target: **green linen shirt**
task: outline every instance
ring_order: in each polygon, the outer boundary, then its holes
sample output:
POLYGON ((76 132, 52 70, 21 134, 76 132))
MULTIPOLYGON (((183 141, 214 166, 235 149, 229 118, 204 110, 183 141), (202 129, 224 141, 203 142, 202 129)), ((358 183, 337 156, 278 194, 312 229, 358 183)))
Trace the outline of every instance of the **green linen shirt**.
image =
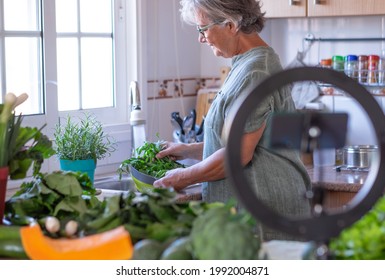
MULTIPOLYGON (((310 203, 304 199, 305 193, 311 186, 311 181, 297 151, 293 150, 270 150, 267 146, 267 133, 269 122, 269 117, 272 112, 296 110, 291 95, 291 86, 289 85, 277 90, 266 98, 250 115, 245 125, 244 132, 251 132, 257 130, 266 121, 267 125, 264 133, 254 152, 252 160, 245 168, 245 175, 254 188, 258 198, 280 214, 289 217, 310 217, 310 203)), ((226 118, 237 100, 255 89, 260 82, 271 74, 283 70, 278 55, 269 47, 256 47, 243 54, 233 57, 231 69, 221 89, 217 94, 211 106, 205 119, 204 130, 204 143, 203 158, 206 158, 225 145, 221 137, 226 118)), ((209 202, 226 202, 231 198, 236 198, 233 188, 238 186, 232 186, 229 178, 203 183, 203 200, 209 202)), ((297 238, 265 227, 261 227, 263 240, 277 239, 298 240, 297 238)))

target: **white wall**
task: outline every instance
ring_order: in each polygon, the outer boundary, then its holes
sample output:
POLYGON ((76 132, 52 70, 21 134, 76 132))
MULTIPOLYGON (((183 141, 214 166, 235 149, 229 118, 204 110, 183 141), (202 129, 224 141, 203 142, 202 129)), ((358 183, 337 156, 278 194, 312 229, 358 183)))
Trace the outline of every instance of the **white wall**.
POLYGON ((213 56, 211 51, 207 46, 205 51, 198 40, 198 33, 195 26, 190 26, 181 21, 179 11, 179 0, 149 0, 142 3, 143 11, 142 15, 145 16, 145 31, 143 46, 143 62, 145 66, 143 69, 143 81, 148 83, 143 87, 143 107, 146 112, 147 120, 147 139, 151 141, 157 140, 156 136, 158 133, 162 140, 173 140, 172 134, 173 130, 171 123, 171 112, 178 111, 182 117, 188 114, 196 105, 196 87, 197 83, 194 79, 198 79, 202 77, 219 78, 220 72, 220 67, 228 65, 228 63, 217 59, 213 56), (159 99, 159 94, 160 84, 164 80, 168 80, 167 94, 169 98, 159 99), (185 97, 179 97, 174 90, 174 84, 178 85, 181 78, 185 97))
POLYGON ((146 0, 147 9, 146 18, 147 23, 146 38, 147 73, 147 79, 165 79, 174 76, 183 78, 193 75, 200 75, 199 45, 196 38, 190 34, 195 34, 195 27, 182 24, 179 13, 179 1, 173 0, 164 1, 154 0, 146 0))

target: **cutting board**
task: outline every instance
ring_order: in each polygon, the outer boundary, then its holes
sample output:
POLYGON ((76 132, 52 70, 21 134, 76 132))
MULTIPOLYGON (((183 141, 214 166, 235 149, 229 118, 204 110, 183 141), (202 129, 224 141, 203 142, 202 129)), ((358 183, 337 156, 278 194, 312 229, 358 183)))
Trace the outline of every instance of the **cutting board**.
POLYGON ((219 89, 203 89, 199 90, 197 95, 196 110, 197 115, 196 122, 197 125, 200 125, 204 116, 206 116, 207 113, 219 89))

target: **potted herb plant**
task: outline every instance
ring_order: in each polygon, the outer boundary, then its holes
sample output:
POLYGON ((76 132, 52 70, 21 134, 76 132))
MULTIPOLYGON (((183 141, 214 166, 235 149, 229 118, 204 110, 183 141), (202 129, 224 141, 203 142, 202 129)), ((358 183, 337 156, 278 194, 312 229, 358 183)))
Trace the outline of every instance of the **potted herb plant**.
POLYGON ((96 117, 89 114, 84 114, 84 118, 79 118, 77 122, 69 116, 63 124, 60 123, 56 125, 54 134, 55 146, 55 150, 60 162, 60 168, 63 170, 79 172, 86 172, 90 178, 90 179, 93 184, 97 161, 111 155, 112 152, 116 150, 116 143, 113 138, 104 132, 101 122, 96 119, 96 117))
POLYGON ((6 190, 8 178, 13 179, 21 179, 25 178, 30 167, 33 166, 33 171, 32 175, 35 176, 39 173, 44 160, 50 157, 55 153, 52 147, 52 143, 47 136, 41 132, 43 127, 39 129, 30 127, 25 127, 21 126, 23 118, 21 114, 16 117, 14 109, 28 98, 28 95, 24 93, 17 97, 12 93, 8 93, 5 97, 3 104, 0 104, 0 224, 2 224, 4 211, 6 190))

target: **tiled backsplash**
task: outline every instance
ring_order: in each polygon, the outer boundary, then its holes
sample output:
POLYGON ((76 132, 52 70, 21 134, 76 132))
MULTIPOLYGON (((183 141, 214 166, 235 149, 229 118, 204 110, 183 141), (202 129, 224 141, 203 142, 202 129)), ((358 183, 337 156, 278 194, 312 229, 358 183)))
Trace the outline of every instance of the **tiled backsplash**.
POLYGON ((182 78, 180 79, 176 78, 164 79, 160 81, 158 80, 151 80, 147 81, 148 93, 147 100, 166 98, 171 98, 183 96, 196 96, 199 90, 203 88, 211 88, 220 86, 220 77, 204 77, 202 78, 182 78))
POLYGON ((147 139, 151 141, 157 141, 157 134, 163 140, 174 141, 173 134, 174 129, 171 123, 171 112, 178 112, 183 119, 192 109, 196 109, 198 90, 205 88, 218 88, 221 83, 221 79, 218 77, 204 77, 202 78, 185 78, 181 79, 173 78, 160 80, 151 80, 147 81, 148 93, 147 97, 149 118, 147 122, 147 139))

